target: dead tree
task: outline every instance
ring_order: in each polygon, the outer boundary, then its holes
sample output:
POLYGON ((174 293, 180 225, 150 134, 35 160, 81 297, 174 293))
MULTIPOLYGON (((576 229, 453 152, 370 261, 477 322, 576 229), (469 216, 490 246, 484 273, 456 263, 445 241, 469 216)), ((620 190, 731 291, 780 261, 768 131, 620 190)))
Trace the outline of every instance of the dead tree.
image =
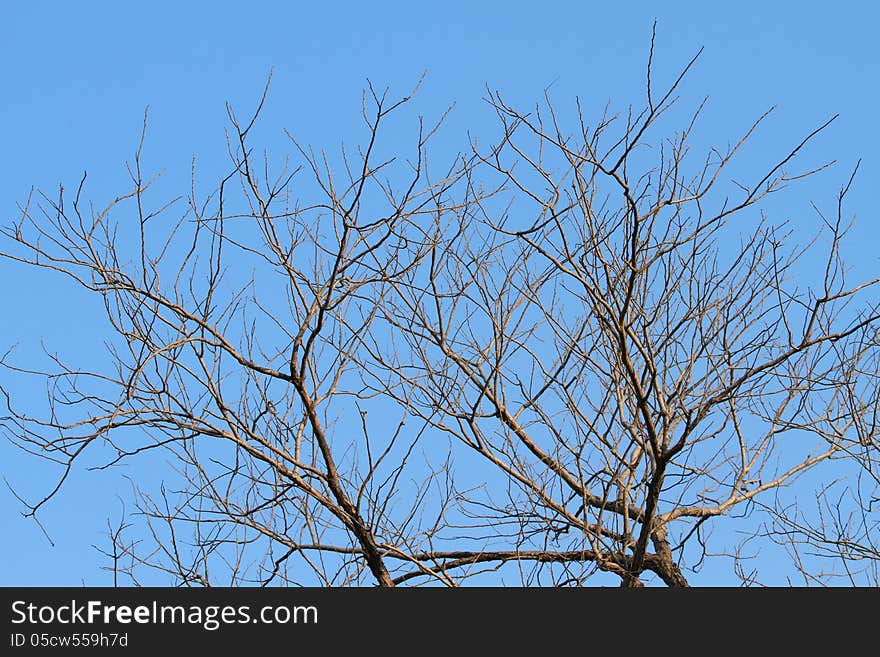
POLYGON ((878 343, 877 281, 847 282, 841 250, 848 223, 843 205, 852 177, 823 221, 825 242, 798 243, 786 226, 760 212, 772 194, 824 167, 797 169, 803 150, 826 122, 746 184, 730 185, 727 167, 766 118, 762 116, 733 147, 697 155, 689 146, 702 104, 662 138, 655 134, 677 116, 676 93, 693 60, 666 90, 655 90, 652 41, 645 106, 619 115, 578 109, 573 121, 564 121, 548 97, 531 112, 520 111, 491 90, 486 99, 501 131, 492 146, 473 145, 441 167, 429 163, 428 146, 441 125, 421 122, 406 153, 387 152, 380 128, 409 104, 368 88, 362 110, 367 135, 359 149, 334 156, 294 143, 294 157, 279 164, 255 155, 250 135, 260 110, 241 122, 230 108, 229 172, 210 195, 156 202, 141 166, 143 139, 131 166, 132 189, 100 210, 85 201, 85 175, 73 194, 33 195, 3 234, 2 256, 68 276, 103 301, 108 322, 106 359, 99 363, 56 362, 53 371, 39 371, 4 356, 5 381, 35 375, 48 381, 47 406, 33 411, 6 384, 3 433, 23 449, 58 462, 62 476, 27 511, 32 515, 63 492, 65 479, 86 452, 104 457, 104 465, 146 462, 158 450, 174 465, 157 489, 132 476, 134 513, 111 528, 108 555, 115 576, 139 582, 145 570, 158 570, 179 584, 271 584, 366 585, 494 583, 576 585, 613 580, 629 587, 654 582, 686 587, 703 560, 733 556, 735 572, 752 582, 734 542, 719 543, 708 530, 736 514, 749 542, 773 541, 766 523, 786 516, 792 483, 808 471, 819 477, 876 449, 876 390, 878 343))

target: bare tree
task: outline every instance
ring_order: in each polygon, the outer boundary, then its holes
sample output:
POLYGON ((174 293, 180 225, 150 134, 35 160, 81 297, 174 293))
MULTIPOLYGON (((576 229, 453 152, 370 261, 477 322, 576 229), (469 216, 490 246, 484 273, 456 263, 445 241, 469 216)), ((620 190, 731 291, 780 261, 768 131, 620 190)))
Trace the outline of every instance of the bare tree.
MULTIPOLYGON (((440 167, 429 161, 428 147, 443 122, 419 123, 407 156, 385 151, 380 129, 410 103, 369 87, 363 102, 364 144, 335 156, 301 145, 280 166, 255 155, 251 133, 267 95, 246 122, 229 109, 229 172, 205 199, 194 193, 156 204, 141 165, 142 139, 130 169, 132 188, 99 211, 84 199, 85 175, 73 195, 32 195, 3 235, 2 256, 68 276, 103 300, 109 329, 106 361, 84 365, 55 359, 54 371, 38 371, 4 356, 7 373, 47 380, 47 406, 39 413, 24 409, 7 388, 3 432, 13 443, 59 463, 62 476, 27 511, 32 515, 63 490, 65 479, 87 451, 100 454, 107 468, 161 449, 175 466, 157 490, 132 475, 134 513, 110 528, 107 555, 115 577, 139 582, 144 570, 160 570, 180 584, 272 584, 366 585, 496 583, 579 585, 612 577, 626 587, 656 582, 686 587, 705 559, 733 558, 733 570, 747 583, 759 581, 742 547, 772 544, 792 534, 778 523, 796 523, 799 541, 823 528, 816 518, 790 513, 794 481, 809 471, 824 485, 877 459, 878 280, 848 283, 841 248, 849 224, 843 208, 851 177, 824 222, 824 238, 798 245, 789 228, 760 212, 771 195, 825 167, 795 169, 808 142, 831 122, 822 125, 746 184, 728 184, 727 168, 767 114, 730 148, 696 156, 688 146, 703 105, 684 117, 674 111, 680 84, 696 57, 662 93, 654 88, 652 39, 644 107, 620 115, 582 110, 565 122, 548 97, 531 112, 516 109, 494 90, 486 95, 501 132, 489 147, 478 143, 440 167), (711 528, 736 515, 744 541, 713 538, 711 528)), ((823 581, 793 550, 796 566, 823 581)), ((860 565, 841 552, 846 573, 860 565)), ((876 542, 876 522, 865 534, 876 542)))

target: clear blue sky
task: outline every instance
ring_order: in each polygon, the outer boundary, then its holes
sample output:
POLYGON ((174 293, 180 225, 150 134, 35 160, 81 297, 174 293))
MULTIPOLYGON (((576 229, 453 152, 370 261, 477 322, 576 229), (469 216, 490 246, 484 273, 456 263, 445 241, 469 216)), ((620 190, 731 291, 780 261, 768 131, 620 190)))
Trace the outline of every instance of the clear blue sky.
MULTIPOLYGON (((303 141, 334 147, 357 129, 360 92, 367 79, 403 91, 428 71, 418 109, 429 116, 456 102, 446 134, 456 148, 465 146, 465 132, 492 123, 481 99, 487 83, 518 103, 534 103, 552 82, 554 99, 567 104, 577 95, 599 106, 610 100, 620 107, 641 97, 650 26, 658 18, 657 74, 666 80, 703 45, 706 51, 685 88, 686 98, 710 97, 702 137, 724 146, 771 104, 780 108, 746 157, 758 167, 834 113, 842 116, 813 148, 817 158, 837 158, 841 165, 803 189, 818 199, 828 199, 860 156, 864 162, 849 204, 861 217, 851 252, 855 269, 874 267, 880 238, 874 197, 880 171, 876 35, 880 6, 869 2, 550 2, 450 2, 439 3, 355 2, 326 3, 238 2, 187 3, 59 2, 8 3, 4 8, 0 40, 0 158, 0 223, 9 224, 32 185, 54 191, 61 181, 70 189, 88 169, 91 197, 108 200, 125 186, 125 162, 134 152, 145 106, 151 107, 146 159, 148 168, 164 168, 169 181, 185 184, 193 155, 210 181, 224 157, 225 101, 245 111, 253 106, 272 67, 274 79, 260 140, 286 150, 282 128, 287 128, 303 141)), ((117 473, 75 473, 66 494, 48 507, 41 517, 55 544, 53 548, 34 523, 20 518, 20 504, 0 485, 0 584, 107 584, 109 580, 92 545, 101 542, 107 516, 117 512, 116 494, 124 496, 127 484, 117 473)), ((17 343, 20 361, 44 343, 61 352, 91 349, 90 312, 101 310, 55 279, 0 260, 0 353, 17 343)), ((46 470, 1 443, 0 473, 17 487, 36 495, 46 470)))

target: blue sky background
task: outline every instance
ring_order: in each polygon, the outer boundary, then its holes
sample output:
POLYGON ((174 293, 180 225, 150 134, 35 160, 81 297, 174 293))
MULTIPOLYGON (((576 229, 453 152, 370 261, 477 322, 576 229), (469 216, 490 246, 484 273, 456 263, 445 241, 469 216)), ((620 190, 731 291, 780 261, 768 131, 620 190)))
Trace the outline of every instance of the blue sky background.
MULTIPOLYGON (((836 158, 840 165, 799 188, 789 212, 794 226, 809 213, 808 198, 829 202, 859 157, 864 160, 848 206, 860 216, 848 249, 856 272, 876 275, 879 234, 874 200, 880 169, 876 35, 880 6, 870 2, 726 3, 668 2, 560 2, 326 3, 258 2, 195 3, 37 2, 8 4, 0 32, 0 158, 0 224, 9 224, 33 185, 53 194, 61 182, 72 189, 87 169, 91 198, 107 201, 126 187, 125 164, 136 148, 144 106, 150 106, 145 168, 164 170, 169 191, 186 190, 193 155, 207 187, 225 165, 225 101, 246 113, 253 107, 273 66, 275 79, 257 140, 280 155, 290 149, 281 131, 286 128, 302 141, 333 148, 359 133, 360 92, 367 79, 403 93, 428 71, 416 107, 428 117, 438 117, 450 102, 457 103, 445 130, 443 148, 466 148, 466 132, 495 134, 492 116, 481 100, 487 83, 518 105, 534 104, 551 83, 553 98, 564 107, 577 96, 597 110, 609 100, 619 109, 642 98, 647 46, 653 20, 658 18, 657 80, 668 82, 702 45, 707 49, 682 92, 686 103, 709 95, 709 104, 697 140, 726 147, 760 114, 774 103, 779 108, 739 162, 744 170, 760 168, 834 113, 842 116, 813 146, 811 161, 836 158)), ((20 517, 21 506, 4 485, 0 486, 0 585, 110 584, 92 544, 102 543, 107 517, 117 512, 128 485, 121 473, 76 473, 64 494, 41 514, 54 548, 34 523, 20 517)), ((103 309, 62 280, 0 260, 0 353, 16 343, 19 363, 38 351, 42 340, 51 349, 85 358, 95 349, 93 315, 103 309)), ((35 495, 45 489, 47 469, 0 442, 0 473, 19 490, 35 495)), ((412 143, 402 134, 389 134, 385 145, 412 143)), ((804 219, 805 238, 814 221, 804 219)))

